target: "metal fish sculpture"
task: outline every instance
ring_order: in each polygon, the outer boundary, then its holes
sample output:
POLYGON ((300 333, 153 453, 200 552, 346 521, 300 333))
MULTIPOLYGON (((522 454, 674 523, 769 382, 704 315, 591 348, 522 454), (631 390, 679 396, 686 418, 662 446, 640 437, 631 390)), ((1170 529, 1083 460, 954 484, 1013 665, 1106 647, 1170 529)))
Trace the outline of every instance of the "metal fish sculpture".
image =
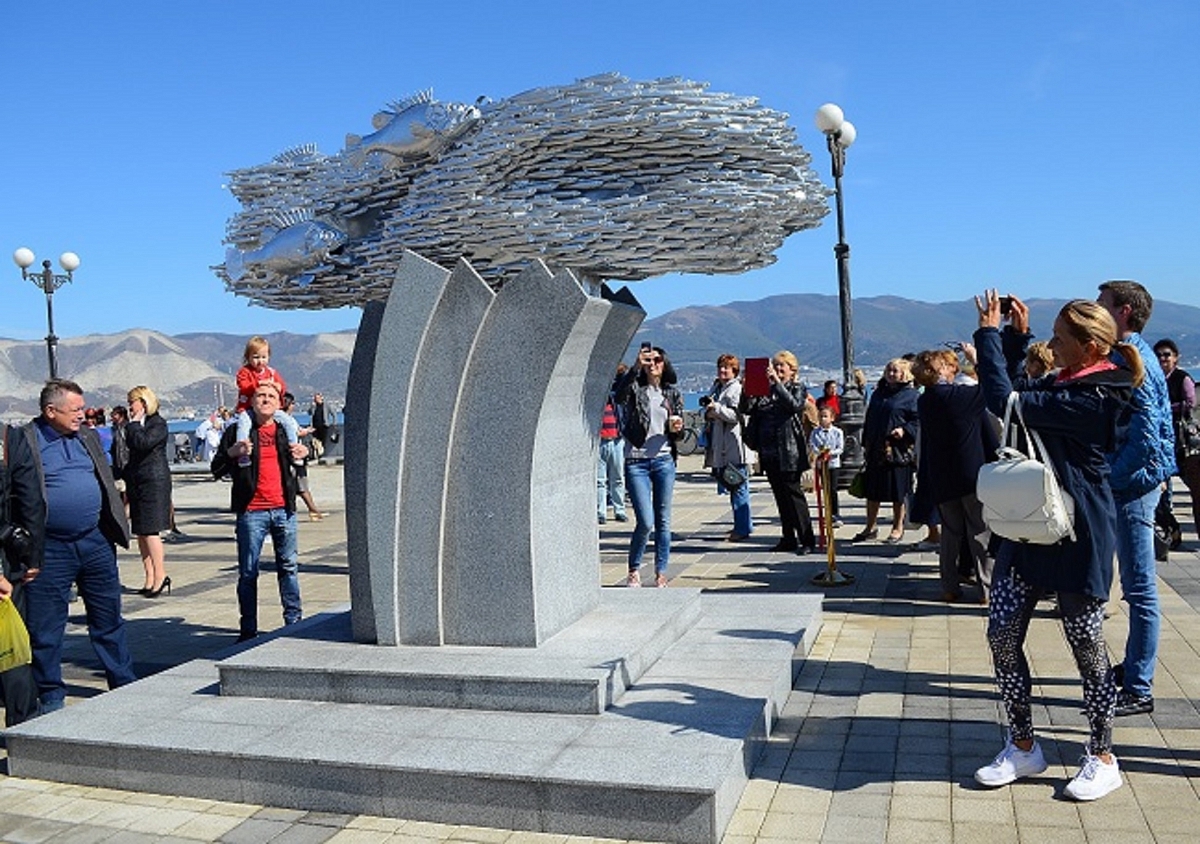
POLYGON ((224 268, 231 281, 239 281, 247 272, 266 273, 292 279, 295 286, 306 287, 320 270, 333 268, 342 260, 337 254, 347 241, 347 235, 330 224, 312 219, 309 212, 300 210, 280 215, 281 228, 267 226, 259 237, 264 244, 259 248, 244 252, 231 248, 227 250, 224 268))
POLYGON ((762 106, 755 98, 710 92, 706 84, 673 78, 637 82, 613 73, 537 89, 492 103, 481 98, 475 105, 441 104, 425 91, 375 116, 375 133, 359 138, 350 134, 345 150, 327 157, 310 144, 289 150, 267 163, 229 173, 229 187, 243 208, 228 221, 226 239, 231 248, 225 263, 212 268, 233 292, 274 308, 330 308, 386 298, 405 248, 448 268, 465 257, 487 282, 498 287, 537 257, 554 269, 568 268, 588 280, 639 280, 666 273, 738 273, 775 262, 774 253, 789 234, 819 225, 833 193, 819 181, 784 114, 762 106), (305 209, 310 223, 345 238, 332 247, 301 248, 273 222, 294 209, 305 209))
MULTIPOLYGON (((347 133, 345 145, 346 152, 361 166, 367 153, 378 152, 401 158, 436 154, 447 147, 462 134, 472 128, 480 118, 480 111, 474 106, 439 103, 432 98, 432 90, 427 90, 392 105, 392 109, 377 113, 371 123, 377 131, 364 137, 347 133)), ((385 165, 395 167, 404 165, 401 161, 384 161, 385 165)))

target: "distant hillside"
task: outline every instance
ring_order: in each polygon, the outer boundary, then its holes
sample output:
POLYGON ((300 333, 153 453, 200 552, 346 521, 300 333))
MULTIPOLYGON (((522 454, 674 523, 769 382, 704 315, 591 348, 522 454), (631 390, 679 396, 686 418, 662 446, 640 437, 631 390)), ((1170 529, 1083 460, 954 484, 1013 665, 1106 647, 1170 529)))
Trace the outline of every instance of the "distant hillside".
MULTIPOLYGON (((783 348, 795 352, 811 379, 842 369, 838 297, 812 294, 792 294, 718 306, 684 307, 645 322, 632 345, 648 340, 667 349, 687 389, 704 389, 713 379, 716 356, 727 351, 744 357, 768 356, 783 348)), ((123 402, 128 388, 146 383, 159 395, 169 416, 207 414, 222 394, 227 405, 235 402, 234 378, 247 337, 222 333, 190 333, 172 337, 144 328, 120 333, 61 339, 59 346, 60 373, 81 383, 90 404, 109 406, 123 402)), ((969 339, 977 323, 973 301, 929 303, 890 296, 854 300, 855 364, 877 371, 890 357, 937 346, 946 341, 969 339)), ((337 404, 343 403, 355 331, 309 335, 282 333, 268 335, 275 365, 303 406, 317 390, 337 404)), ((31 415, 46 374, 46 353, 43 341, 0 340, 0 418, 10 420, 31 415)), ((1200 375, 1200 308, 1160 301, 1145 334, 1150 342, 1168 335, 1180 345, 1183 365, 1200 375)), ((1035 334, 1046 338, 1063 300, 1031 299, 1035 334)))
MULTIPOLYGON (((741 357, 768 356, 783 348, 795 353, 803 366, 825 372, 841 372, 842 362, 839 304, 836 295, 790 294, 717 306, 698 306, 678 309, 644 323, 635 338, 634 347, 646 339, 666 349, 679 373, 682 384, 691 389, 704 389, 714 376, 716 356, 727 351, 741 357)), ((859 367, 879 369, 892 357, 938 346, 946 341, 969 340, 978 323, 974 301, 928 303, 891 296, 855 299, 853 303, 854 360, 859 367)), ((1179 344, 1184 365, 1200 361, 1200 308, 1167 302, 1156 302, 1154 315, 1144 333, 1150 343, 1162 337, 1171 337, 1179 344)), ((1066 299, 1030 299, 1033 329, 1038 337, 1049 338, 1054 318, 1066 299)))
MULTIPOLYGON (((231 407, 236 401, 235 377, 247 337, 238 334, 194 333, 171 337, 151 330, 136 329, 111 335, 95 335, 61 339, 58 346, 59 374, 82 384, 88 404, 109 407, 124 402, 128 389, 143 384, 154 390, 164 407, 164 414, 175 417, 210 413, 221 397, 231 407)), ((272 351, 271 362, 285 378, 289 388, 305 407, 313 392, 319 391, 340 405, 343 401, 355 331, 312 335, 282 333, 267 335, 272 351)), ((45 342, 0 340, 0 418, 10 420, 29 416, 36 412, 36 400, 47 373, 45 342)))

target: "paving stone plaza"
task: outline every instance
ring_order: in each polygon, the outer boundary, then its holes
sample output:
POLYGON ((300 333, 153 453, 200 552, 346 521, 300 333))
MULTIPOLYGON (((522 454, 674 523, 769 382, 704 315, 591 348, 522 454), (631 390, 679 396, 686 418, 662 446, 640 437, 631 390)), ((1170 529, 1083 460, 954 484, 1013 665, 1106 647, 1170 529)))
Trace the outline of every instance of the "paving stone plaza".
MULTIPOLYGON (((1114 738, 1126 785, 1098 803, 1083 805, 1063 799, 1061 789, 1073 772, 1085 733, 1077 674, 1049 603, 1042 605, 1030 631, 1029 650, 1035 681, 1035 721, 1051 768, 1035 780, 985 792, 970 777, 1001 748, 1002 732, 984 634, 986 609, 977 605, 940 603, 936 555, 916 547, 924 529, 914 529, 898 548, 879 544, 839 547, 839 567, 856 577, 855 584, 827 592, 822 627, 723 838, 729 844, 784 842, 1193 842, 1200 818, 1200 545, 1192 537, 1159 568, 1163 621, 1153 714, 1117 720, 1114 738)), ((7 842, 101 842, 202 841, 247 842, 580 842, 599 839, 276 808, 0 777, 0 840, 7 842)), ((155 600, 127 592, 125 610, 137 670, 144 675, 233 648, 237 627, 233 525, 226 486, 194 473, 176 476, 174 499, 184 540, 166 547, 174 593, 155 600)), ((818 592, 809 582, 824 560, 769 553, 779 530, 765 481, 754 481, 755 539, 735 546, 721 540, 730 527, 729 508, 694 457, 683 458, 675 491, 671 583, 716 592, 818 592)), ((349 596, 340 466, 310 468, 314 496, 330 518, 300 524, 301 578, 306 616, 346 606, 349 596)), ((74 605, 64 656, 70 706, 104 688, 82 624, 82 605, 74 605)), ((602 584, 622 583, 629 525, 609 520, 600 530, 602 584)), ((1114 653, 1120 654, 1126 626, 1125 609, 1115 590, 1105 631, 1114 653)), ((259 592, 264 631, 280 617, 269 571, 259 592)), ((122 579, 134 589, 141 584, 141 567, 135 553, 121 552, 122 579)), ((861 527, 860 503, 843 497, 844 539, 861 527)), ((1176 511, 1187 512, 1187 491, 1176 482, 1176 511)), ((630 803, 629 813, 654 813, 654 806, 630 803)))

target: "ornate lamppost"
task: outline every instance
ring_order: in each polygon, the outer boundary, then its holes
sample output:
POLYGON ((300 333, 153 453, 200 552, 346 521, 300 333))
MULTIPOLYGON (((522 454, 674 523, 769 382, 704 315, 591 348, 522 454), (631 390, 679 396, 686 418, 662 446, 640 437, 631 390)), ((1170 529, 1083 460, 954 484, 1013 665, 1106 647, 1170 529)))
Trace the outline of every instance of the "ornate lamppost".
POLYGON ((839 487, 845 488, 864 462, 861 434, 865 413, 864 392, 854 379, 853 332, 849 264, 850 249, 845 236, 842 178, 847 150, 854 142, 857 133, 853 124, 845 119, 843 111, 837 104, 827 103, 818 108, 815 117, 816 125, 826 136, 831 158, 835 189, 838 242, 834 248, 837 266, 843 365, 843 387, 839 423, 845 434, 846 441, 838 482, 839 487))
POLYGON ((50 379, 57 378, 57 337, 54 332, 52 299, 56 289, 73 280, 73 273, 80 265, 79 256, 72 252, 63 252, 58 261, 66 274, 56 274, 51 270, 51 260, 43 260, 42 265, 43 269, 39 272, 29 273, 28 269, 35 261, 35 255, 30 249, 23 247, 13 252, 13 260, 21 268, 22 278, 33 282, 46 296, 48 331, 46 339, 50 379))

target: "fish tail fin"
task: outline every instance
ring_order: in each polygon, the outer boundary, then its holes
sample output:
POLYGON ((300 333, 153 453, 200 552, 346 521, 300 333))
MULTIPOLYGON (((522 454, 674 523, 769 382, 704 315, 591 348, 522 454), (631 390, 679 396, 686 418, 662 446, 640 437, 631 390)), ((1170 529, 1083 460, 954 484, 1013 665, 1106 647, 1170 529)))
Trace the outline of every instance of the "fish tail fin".
POLYGON ((244 275, 244 263, 242 254, 239 250, 232 248, 226 249, 225 268, 226 274, 231 281, 236 281, 244 275))

